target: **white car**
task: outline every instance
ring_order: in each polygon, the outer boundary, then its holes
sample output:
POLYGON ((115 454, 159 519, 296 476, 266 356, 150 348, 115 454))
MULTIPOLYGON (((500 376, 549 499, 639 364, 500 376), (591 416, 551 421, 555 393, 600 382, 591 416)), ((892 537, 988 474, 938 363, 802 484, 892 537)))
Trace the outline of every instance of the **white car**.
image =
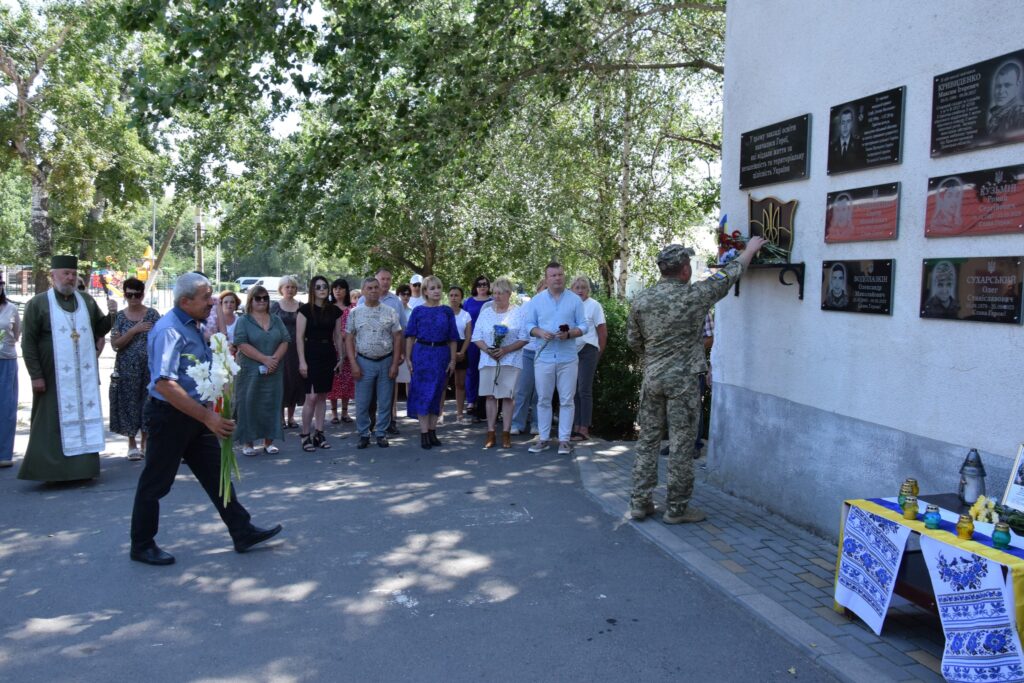
POLYGON ((242 277, 235 280, 236 284, 238 284, 240 292, 245 293, 249 287, 260 283, 261 278, 257 277, 242 277))

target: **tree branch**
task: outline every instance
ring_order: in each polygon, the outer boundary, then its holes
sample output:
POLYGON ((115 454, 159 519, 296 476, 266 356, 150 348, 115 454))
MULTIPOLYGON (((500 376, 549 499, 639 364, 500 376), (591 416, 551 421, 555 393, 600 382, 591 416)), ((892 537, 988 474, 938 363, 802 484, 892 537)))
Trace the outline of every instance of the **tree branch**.
POLYGON ((678 141, 700 145, 712 150, 720 154, 722 150, 721 145, 703 139, 670 133, 666 132, 662 135, 666 138, 678 141))
POLYGON ((41 71, 45 64, 54 53, 61 48, 68 37, 72 27, 69 22, 62 29, 60 33, 53 43, 49 47, 45 49, 35 61, 34 67, 25 80, 27 88, 31 87, 32 83, 41 71))
POLYGON ((578 67, 580 70, 598 73, 604 72, 627 71, 668 70, 685 68, 701 70, 710 70, 721 75, 724 74, 724 67, 699 58, 694 60, 682 62, 648 63, 621 62, 617 63, 595 63, 583 64, 578 67))
POLYGON ((632 19, 636 19, 658 14, 662 14, 677 11, 686 10, 690 10, 726 13, 726 7, 724 3, 720 5, 694 2, 678 2, 664 5, 657 5, 647 10, 639 12, 629 13, 629 15, 632 19))

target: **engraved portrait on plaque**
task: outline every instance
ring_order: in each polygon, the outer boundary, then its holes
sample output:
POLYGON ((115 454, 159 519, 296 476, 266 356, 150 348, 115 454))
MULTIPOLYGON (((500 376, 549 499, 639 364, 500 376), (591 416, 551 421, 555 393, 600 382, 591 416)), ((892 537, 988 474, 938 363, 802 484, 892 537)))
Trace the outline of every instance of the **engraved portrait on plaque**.
POLYGON ((968 257, 923 260, 920 317, 1019 324, 1021 320, 1022 281, 1024 277, 1024 256, 968 257))
POLYGON ((990 146, 1024 141, 1024 49, 936 76, 933 83, 931 153, 933 157, 990 146))
POLYGON ((1019 165, 930 178, 929 183, 925 228, 926 237, 932 237, 1018 233, 1024 233, 1024 165, 1019 165))
POLYGON ((831 107, 830 116, 828 162, 827 171, 830 175, 883 165, 900 163, 901 157, 904 88, 901 87, 831 107))

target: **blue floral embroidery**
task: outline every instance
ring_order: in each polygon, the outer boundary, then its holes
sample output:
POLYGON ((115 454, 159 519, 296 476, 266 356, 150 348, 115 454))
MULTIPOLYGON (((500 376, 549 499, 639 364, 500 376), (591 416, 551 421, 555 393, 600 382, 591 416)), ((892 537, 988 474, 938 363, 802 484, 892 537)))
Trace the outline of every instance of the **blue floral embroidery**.
POLYGON ((982 578, 988 574, 988 562, 977 555, 973 555, 969 558, 963 557, 947 560, 941 552, 938 555, 938 569, 940 578, 955 591, 974 590, 980 588, 982 578))

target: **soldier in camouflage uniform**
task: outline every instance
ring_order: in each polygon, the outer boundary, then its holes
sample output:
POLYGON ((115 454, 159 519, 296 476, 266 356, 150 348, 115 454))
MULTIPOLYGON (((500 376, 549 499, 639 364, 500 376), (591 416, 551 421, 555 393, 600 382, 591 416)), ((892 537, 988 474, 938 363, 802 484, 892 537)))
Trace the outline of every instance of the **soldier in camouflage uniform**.
POLYGON ((696 436, 699 413, 698 375, 708 370, 701 338, 705 317, 713 304, 725 296, 731 286, 737 282, 764 240, 756 236, 750 238, 747 248, 735 259, 707 280, 690 284, 692 250, 680 245, 669 245, 659 253, 657 261, 662 277, 654 286, 643 291, 633 301, 628 322, 627 339, 631 348, 643 358, 644 372, 639 413, 640 436, 634 465, 630 512, 632 519, 641 520, 656 513, 651 494, 657 484, 657 464, 663 424, 667 421, 670 441, 667 507, 663 520, 667 524, 702 521, 706 514, 689 503, 693 487, 693 464, 691 453, 696 436))

